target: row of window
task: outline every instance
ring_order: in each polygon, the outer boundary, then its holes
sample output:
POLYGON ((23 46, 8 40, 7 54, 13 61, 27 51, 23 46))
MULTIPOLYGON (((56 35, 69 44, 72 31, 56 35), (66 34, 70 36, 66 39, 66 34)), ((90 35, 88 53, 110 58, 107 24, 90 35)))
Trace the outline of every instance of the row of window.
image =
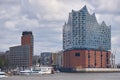
MULTIPOLYGON (((90 57, 91 59, 90 54, 88 51, 88 67, 91 67, 90 64, 91 66, 90 62, 90 57)), ((107 57, 106 62, 106 64, 109 64, 109 55, 110 54, 106 53, 106 59, 107 57)), ((96 51, 94 54, 95 58, 93 59, 95 60, 94 65, 96 66, 97 65, 96 60, 96 51)), ((80 53, 76 52, 78 53, 75 53, 76 58, 77 57, 80 57, 80 53)), ((103 59, 102 51, 100 56, 101 58, 101 68, 102 66, 102 57, 103 59)))

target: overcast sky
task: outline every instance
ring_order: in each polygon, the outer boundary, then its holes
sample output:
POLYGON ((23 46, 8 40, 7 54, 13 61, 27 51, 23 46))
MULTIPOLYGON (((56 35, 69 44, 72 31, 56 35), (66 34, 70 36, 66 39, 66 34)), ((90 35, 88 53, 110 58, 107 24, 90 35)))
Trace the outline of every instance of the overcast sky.
POLYGON ((21 39, 22 31, 32 31, 34 36, 34 54, 39 54, 42 52, 54 52, 62 50, 62 27, 65 21, 67 21, 69 12, 71 12, 72 9, 77 10, 79 10, 86 4, 90 12, 95 12, 96 14, 97 19, 100 24, 103 20, 105 21, 107 25, 111 25, 112 31, 112 53, 113 51, 116 55, 116 63, 120 63, 120 30, 120 8, 119 10, 120 4, 120 0, 0 0, 0 52, 4 52, 3 51, 9 50, 9 47, 14 46, 20 45, 21 39))

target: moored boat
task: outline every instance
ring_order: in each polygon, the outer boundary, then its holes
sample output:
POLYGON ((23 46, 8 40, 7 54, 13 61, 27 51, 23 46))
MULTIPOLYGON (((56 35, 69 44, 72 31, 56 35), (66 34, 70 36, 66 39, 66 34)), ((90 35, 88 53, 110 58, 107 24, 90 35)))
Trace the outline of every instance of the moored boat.
POLYGON ((39 74, 53 74, 54 73, 53 68, 54 67, 39 67, 29 70, 20 71, 21 76, 22 75, 26 75, 39 74))
POLYGON ((7 77, 5 73, 6 72, 1 72, 0 70, 0 78, 7 77))

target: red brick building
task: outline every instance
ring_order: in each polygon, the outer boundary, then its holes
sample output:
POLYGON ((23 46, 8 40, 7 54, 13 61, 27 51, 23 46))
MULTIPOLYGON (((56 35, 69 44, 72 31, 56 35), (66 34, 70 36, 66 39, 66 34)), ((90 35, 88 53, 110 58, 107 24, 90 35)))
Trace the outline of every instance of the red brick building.
POLYGON ((74 69, 79 68, 105 68, 110 67, 110 55, 111 53, 107 51, 103 51, 91 50, 68 50, 70 51, 65 51, 63 55, 63 61, 64 59, 63 63, 63 67, 66 68, 70 68, 74 69))
POLYGON ((31 31, 24 31, 22 34, 21 41, 21 45, 26 45, 30 46, 30 62, 29 66, 32 66, 33 56, 33 36, 31 31))

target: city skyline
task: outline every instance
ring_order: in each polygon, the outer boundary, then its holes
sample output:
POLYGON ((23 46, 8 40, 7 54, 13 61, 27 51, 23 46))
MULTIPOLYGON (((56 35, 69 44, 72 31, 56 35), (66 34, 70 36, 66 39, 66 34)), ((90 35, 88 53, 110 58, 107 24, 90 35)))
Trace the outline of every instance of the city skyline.
POLYGON ((1 52, 5 51, 9 49, 9 47, 20 44, 20 36, 22 31, 32 31, 35 36, 33 37, 35 38, 34 45, 35 46, 34 50, 34 54, 38 54, 45 51, 57 51, 62 50, 62 27, 65 21, 67 20, 68 14, 72 9, 77 10, 79 10, 86 4, 91 12, 95 12, 96 14, 97 19, 100 24, 104 20, 108 26, 109 23, 112 27, 111 26, 112 36, 112 49, 115 53, 115 50, 117 55, 116 58, 116 62, 119 63, 120 61, 119 56, 120 58, 119 52, 120 46, 119 48, 120 43, 119 42, 120 38, 119 31, 120 17, 119 12, 120 12, 118 8, 119 6, 120 1, 118 0, 114 1, 114 0, 107 1, 101 0, 96 1, 94 0, 84 2, 84 0, 60 0, 50 0, 52 1, 46 0, 42 1, 38 0, 1 0, 0 3, 1 4, 0 7, 1 12, 0 13, 0 36, 1 38, 0 43, 2 47, 0 49, 1 52), (110 6, 113 5, 114 3, 114 6, 110 6), (107 3, 108 5, 105 4, 107 3))

